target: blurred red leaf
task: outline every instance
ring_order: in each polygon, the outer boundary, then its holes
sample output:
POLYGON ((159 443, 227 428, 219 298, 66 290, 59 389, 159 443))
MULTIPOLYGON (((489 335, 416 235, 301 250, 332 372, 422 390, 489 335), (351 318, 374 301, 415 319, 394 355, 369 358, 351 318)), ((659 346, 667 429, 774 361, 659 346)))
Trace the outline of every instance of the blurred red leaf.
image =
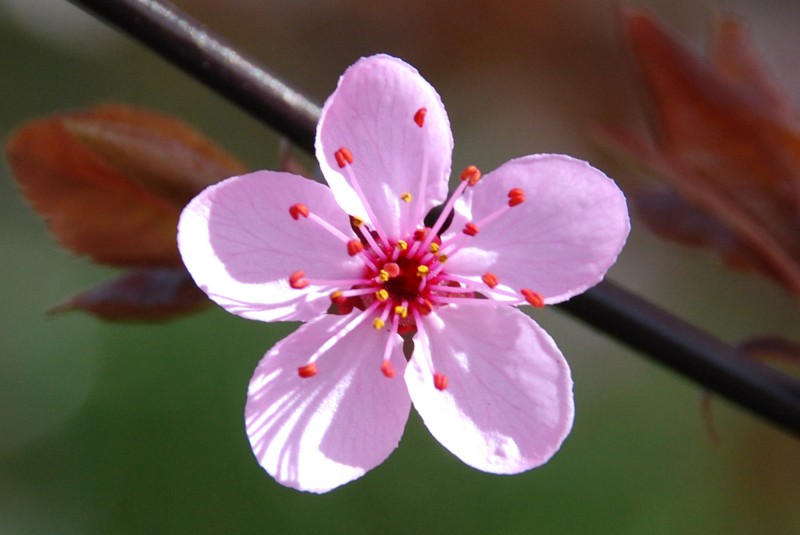
POLYGON ((200 310, 211 304, 206 295, 195 284, 186 270, 182 268, 143 268, 129 270, 116 278, 77 294, 60 304, 50 309, 48 313, 56 313, 74 310, 81 310, 111 321, 158 321, 200 310))
POLYGON ((195 130, 176 119, 140 109, 115 104, 99 106, 86 111, 57 115, 28 123, 15 132, 6 146, 6 156, 23 194, 38 213, 44 217, 50 230, 65 247, 79 254, 86 254, 95 262, 133 268, 113 281, 80 293, 53 310, 83 310, 110 320, 158 320, 195 310, 208 302, 206 296, 196 288, 182 264, 177 250, 176 231, 179 216, 184 205, 205 187, 229 176, 244 173, 245 167, 195 130))
POLYGON ((65 119, 63 123, 67 131, 105 161, 112 164, 114 169, 141 187, 181 208, 203 189, 223 178, 244 173, 246 169, 243 165, 196 131, 178 120, 138 109, 117 105, 105 105, 93 109, 90 117, 77 117, 65 119))
POLYGON ((627 10, 623 12, 623 29, 639 68, 652 106, 651 140, 625 132, 605 132, 619 149, 642 160, 674 189, 678 197, 654 199, 638 206, 646 222, 660 234, 685 243, 715 247, 731 265, 751 267, 779 281, 800 296, 800 131, 786 99, 772 82, 749 45, 742 24, 728 17, 720 22, 713 47, 714 62, 701 59, 653 18, 639 11, 627 10), (705 215, 676 223, 671 217, 652 217, 653 210, 685 214, 695 211, 705 215), (668 202, 670 206, 660 206, 658 202, 668 202))
POLYGON ((800 375, 800 344, 780 337, 766 336, 748 339, 739 345, 739 348, 753 358, 765 362, 770 363, 793 370, 795 374, 800 375))
POLYGON ((120 266, 181 266, 175 236, 178 217, 184 204, 207 185, 242 171, 243 166, 214 147, 212 143, 174 119, 119 105, 103 105, 87 111, 54 116, 28 123, 15 132, 6 147, 6 156, 22 192, 36 211, 45 218, 52 233, 71 251, 89 256, 96 262, 120 266))

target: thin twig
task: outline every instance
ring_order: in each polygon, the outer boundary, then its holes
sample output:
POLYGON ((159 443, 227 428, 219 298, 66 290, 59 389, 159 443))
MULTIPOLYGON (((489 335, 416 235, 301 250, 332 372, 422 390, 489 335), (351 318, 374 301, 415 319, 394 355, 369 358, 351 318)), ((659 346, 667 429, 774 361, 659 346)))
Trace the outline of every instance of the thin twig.
MULTIPOLYGON (((754 360, 719 340, 606 280, 586 293, 558 306, 563 310, 680 373, 708 389, 718 393, 785 429, 800 436, 800 383, 754 360)), ((121 29, 296 143, 312 153, 319 108, 301 95, 212 35, 201 26, 167 3, 150 0, 69 0, 121 29)))

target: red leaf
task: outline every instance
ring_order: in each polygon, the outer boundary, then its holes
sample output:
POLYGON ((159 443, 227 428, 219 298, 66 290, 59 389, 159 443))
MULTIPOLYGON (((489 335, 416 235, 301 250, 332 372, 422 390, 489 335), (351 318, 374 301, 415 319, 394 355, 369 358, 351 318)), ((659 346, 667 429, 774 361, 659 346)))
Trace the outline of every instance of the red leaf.
POLYGON ((715 221, 704 243, 716 243, 721 228, 731 234, 725 258, 733 264, 744 260, 750 266, 778 280, 800 296, 800 136, 794 116, 788 115, 785 102, 771 83, 747 42, 740 24, 730 20, 723 21, 718 32, 714 64, 700 58, 650 16, 636 11, 625 11, 623 25, 653 105, 652 129, 653 142, 635 141, 629 136, 615 136, 620 147, 642 158, 689 204, 715 221))
POLYGON ((739 345, 739 348, 753 358, 764 362, 782 365, 793 370, 795 374, 800 375, 800 344, 778 337, 770 337, 766 336, 747 340, 739 345))
POLYGON ((148 111, 119 105, 102 105, 93 109, 90 115, 80 115, 66 119, 63 123, 69 132, 122 174, 145 189, 181 208, 204 188, 225 178, 244 173, 244 166, 196 131, 174 118, 158 115, 148 111))
POLYGON ((112 280, 78 294, 51 309, 48 313, 55 313, 73 310, 80 310, 110 321, 161 321, 201 309, 211 304, 206 295, 194 283, 187 271, 183 268, 170 269, 164 268, 145 268, 130 270, 112 280))
POLYGON ((86 254, 97 262, 122 266, 181 266, 176 244, 176 225, 183 204, 206 185, 241 171, 242 166, 188 127, 173 119, 118 105, 105 105, 87 111, 50 117, 26 124, 14 134, 6 147, 6 155, 23 193, 37 212, 45 218, 51 231, 64 246, 79 254, 86 254))

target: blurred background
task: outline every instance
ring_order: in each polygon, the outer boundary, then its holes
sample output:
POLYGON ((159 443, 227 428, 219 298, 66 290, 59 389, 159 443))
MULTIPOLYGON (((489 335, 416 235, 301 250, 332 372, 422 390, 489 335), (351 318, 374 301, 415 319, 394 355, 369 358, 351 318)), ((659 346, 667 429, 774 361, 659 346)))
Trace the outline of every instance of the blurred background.
MULTIPOLYGON (((295 325, 267 325, 244 320, 215 309, 160 325, 108 324, 78 312, 45 318, 46 308, 116 273, 62 250, 19 194, 6 165, 0 166, 0 333, 0 534, 162 533, 800 533, 800 442, 721 399, 712 406, 719 442, 712 441, 702 417, 699 388, 556 310, 537 311, 532 315, 551 332, 572 365, 578 414, 573 433, 548 465, 517 477, 491 476, 470 469, 438 445, 413 413, 400 447, 386 463, 358 481, 321 497, 279 487, 254 461, 242 425, 247 380, 264 352, 295 325)), ((487 171, 512 157, 539 152, 564 152, 593 162, 628 190, 650 178, 625 168, 597 148, 591 133, 599 126, 642 127, 637 81, 618 31, 618 2, 610 0, 471 1, 463 2, 332 0, 183 0, 175 3, 320 104, 345 68, 361 56, 383 51, 408 60, 438 89, 447 108, 455 136, 454 170, 472 163, 487 171)), ((16 125, 33 118, 108 101, 123 101, 174 115, 198 127, 254 169, 277 166, 278 136, 140 46, 59 0, 0 0, 0 135, 6 140, 16 125)), ((714 254, 661 241, 634 220, 632 236, 610 278, 731 343, 765 333, 797 339, 800 305, 784 289, 756 275, 729 271, 714 254)), ((729 11, 743 19, 778 81, 795 96, 800 95, 800 4, 793 0, 642 0, 630 3, 651 10, 701 50, 715 15, 729 11)))

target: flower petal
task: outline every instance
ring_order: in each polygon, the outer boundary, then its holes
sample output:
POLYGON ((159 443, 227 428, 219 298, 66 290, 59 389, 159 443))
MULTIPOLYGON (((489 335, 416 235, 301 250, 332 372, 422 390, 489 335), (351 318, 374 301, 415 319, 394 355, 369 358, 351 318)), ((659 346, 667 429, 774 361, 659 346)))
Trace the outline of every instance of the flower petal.
POLYGON ((516 291, 528 288, 542 295, 546 303, 560 302, 583 291, 599 282, 616 259, 626 240, 630 227, 628 212, 624 195, 610 178, 585 162, 562 155, 533 155, 509 161, 484 177, 471 193, 471 208, 473 221, 477 222, 508 203, 508 193, 515 188, 523 189, 526 200, 488 224, 480 226, 479 233, 471 238, 462 249, 449 259, 448 270, 480 281, 480 276, 488 271, 497 276, 500 282, 516 291))
MULTIPOLYGON (((312 354, 353 321, 353 317, 326 315, 306 324, 271 349, 260 362, 250 383, 245 414, 247 432, 255 455, 262 467, 280 483, 304 491, 325 492, 359 477, 384 461, 399 443, 411 406, 404 382, 398 377, 388 379, 381 373, 381 359, 387 339, 386 332, 378 333, 369 322, 363 322, 339 340, 318 358, 316 376, 305 378, 298 377, 298 367, 305 365, 312 354)), ((401 375, 406 367, 400 336, 392 340, 392 364, 401 375)))
POLYGON ((572 426, 574 411, 571 376, 567 363, 550 337, 530 318, 513 307, 499 306, 488 314, 484 305, 465 305, 444 306, 425 318, 424 326, 415 339, 415 350, 404 375, 415 407, 436 439, 465 463, 483 471, 506 474, 518 473, 543 464, 558 450, 572 426), (433 372, 444 374, 448 380, 447 388, 441 392, 434 387, 433 372))
POLYGON ((313 279, 337 280, 358 278, 364 266, 347 255, 346 243, 308 218, 293 219, 288 209, 297 203, 306 204, 309 210, 349 237, 354 238, 348 217, 337 207, 329 188, 298 176, 268 171, 261 171, 226 180, 203 191, 183 210, 178 229, 178 245, 185 264, 195 281, 212 299, 231 312, 245 317, 264 321, 287 320, 309 320, 328 309, 330 285, 314 284, 313 279), (293 289, 288 283, 289 276, 301 269, 313 283, 302 289, 293 289))
POLYGON ((327 101, 323 109, 317 132, 316 149, 322 171, 342 208, 348 213, 369 221, 375 218, 374 225, 395 240, 414 228, 431 207, 442 202, 446 196, 453 144, 449 121, 439 95, 409 64, 389 56, 379 55, 361 59, 348 69, 340 79, 337 88, 327 101), (353 164, 339 168, 335 154, 343 146, 353 154, 353 164), (415 114, 422 108, 426 109, 422 128, 415 121, 415 114), (356 194, 350 171, 363 192, 363 198, 356 194), (400 198, 407 192, 412 200, 407 203, 400 198), (365 203, 372 209, 371 215, 365 203))

